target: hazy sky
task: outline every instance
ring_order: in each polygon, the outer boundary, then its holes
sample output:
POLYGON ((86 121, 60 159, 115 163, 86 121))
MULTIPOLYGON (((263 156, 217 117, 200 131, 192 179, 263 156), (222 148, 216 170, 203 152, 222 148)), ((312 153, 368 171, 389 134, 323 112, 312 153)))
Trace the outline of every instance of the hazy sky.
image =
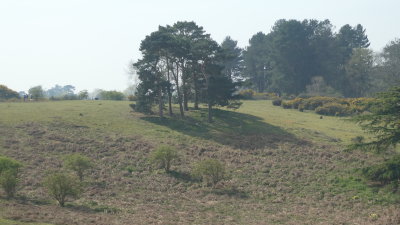
POLYGON ((244 1, 234 0, 144 0, 140 1, 128 0, 0 0, 0 82, 17 91, 26 90, 35 85, 41 85, 46 89, 58 84, 63 85, 70 84, 76 86, 78 90, 87 89, 91 91, 96 88, 111 90, 124 90, 128 85, 127 69, 129 62, 140 57, 138 49, 142 39, 161 25, 171 24, 180 20, 194 21, 203 27, 219 43, 228 35, 239 42, 240 47, 245 47, 252 35, 259 31, 268 33, 277 19, 316 19, 320 20, 329 19, 337 29, 347 23, 353 26, 359 23, 365 27, 373 49, 377 51, 382 49, 387 43, 395 38, 400 38, 400 0, 289 0, 248 0, 244 1))

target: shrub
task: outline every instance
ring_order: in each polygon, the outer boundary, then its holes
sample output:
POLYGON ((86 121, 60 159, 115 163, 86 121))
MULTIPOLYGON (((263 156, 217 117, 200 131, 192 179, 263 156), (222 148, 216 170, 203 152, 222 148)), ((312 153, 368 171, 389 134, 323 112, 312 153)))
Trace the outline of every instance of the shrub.
POLYGON ((125 96, 122 92, 114 91, 101 91, 99 94, 100 99, 105 100, 118 100, 116 101, 124 100, 125 96))
POLYGON ((274 99, 272 102, 273 105, 276 106, 281 106, 282 104, 282 99, 277 98, 279 99, 274 99))
POLYGON ((17 174, 15 171, 9 170, 7 170, 2 173, 1 172, 0 183, 7 196, 7 198, 11 198, 14 197, 16 190, 17 185, 18 183, 17 174))
POLYGON ((283 101, 282 103, 281 101, 281 105, 284 109, 288 109, 292 108, 292 105, 290 101, 283 101))
POLYGON ((245 89, 247 90, 243 90, 239 92, 239 96, 243 99, 252 99, 255 93, 256 92, 250 89, 245 89))
POLYGON ((64 166, 68 169, 75 171, 81 182, 83 180, 84 172, 89 169, 93 167, 92 163, 91 163, 90 159, 85 156, 83 156, 79 154, 71 154, 64 157, 64 166))
POLYGON ((160 146, 151 153, 150 158, 150 162, 158 166, 163 169, 165 169, 166 172, 170 172, 171 162, 177 159, 178 159, 178 154, 175 148, 170 146, 165 145, 161 145, 163 146, 160 146))
POLYGON ((225 168, 223 164, 219 161, 215 159, 208 159, 197 163, 194 167, 192 173, 193 176, 198 179, 203 181, 204 182, 208 185, 213 185, 214 187, 217 183, 225 178, 225 168))
POLYGON ((18 172, 19 168, 22 167, 22 164, 19 162, 13 159, 7 158, 9 157, 0 156, 0 174, 1 174, 6 171, 9 170, 16 172, 18 172))
POLYGON ((47 189, 49 193, 54 199, 58 201, 59 205, 63 208, 67 199, 68 198, 77 198, 82 191, 81 185, 80 184, 78 180, 74 177, 65 173, 66 172, 54 172, 46 177, 44 181, 44 185, 47 189))
POLYGON ((128 98, 129 101, 136 101, 137 99, 138 98, 134 95, 129 95, 128 98))
POLYGON ((398 155, 383 163, 362 169, 362 172, 368 179, 381 182, 383 184, 387 184, 391 182, 399 182, 400 178, 400 155, 398 155))
POLYGON ((346 116, 351 114, 351 113, 348 106, 336 103, 330 103, 323 105, 316 108, 315 111, 318 114, 322 115, 337 116, 346 116))
POLYGON ((18 182, 18 178, 17 180, 19 170, 22 165, 21 163, 15 160, 6 157, 0 156, 0 184, 5 192, 8 198, 10 198, 14 196, 16 191, 16 189, 18 182))

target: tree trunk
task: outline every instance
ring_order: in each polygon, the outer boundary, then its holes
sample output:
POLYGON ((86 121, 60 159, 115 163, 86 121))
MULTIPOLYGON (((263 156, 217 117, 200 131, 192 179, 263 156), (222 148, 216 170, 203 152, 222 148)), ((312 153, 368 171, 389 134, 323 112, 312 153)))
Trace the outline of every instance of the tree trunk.
MULTIPOLYGON (((173 115, 172 106, 172 96, 171 89, 170 85, 168 85, 167 91, 168 93, 168 102, 169 112, 169 116, 172 116, 173 115)), ((168 83, 170 84, 171 83, 170 81, 170 77, 169 62, 167 57, 167 75, 168 83)))
POLYGON ((182 62, 182 88, 183 102, 183 106, 185 111, 189 111, 188 104, 188 97, 189 91, 187 79, 188 75, 182 62))
POLYGON ((179 85, 179 65, 177 62, 176 69, 176 74, 173 72, 175 82, 177 91, 178 99, 178 103, 180 108, 180 112, 181 118, 184 118, 184 112, 183 108, 182 99, 181 93, 179 85))
POLYGON ((199 105, 198 107, 199 103, 198 88, 197 75, 194 74, 193 77, 194 75, 194 109, 197 110, 199 109, 199 105))
POLYGON ((210 101, 208 103, 208 122, 210 123, 214 122, 212 120, 212 105, 210 101))
POLYGON ((163 116, 163 106, 162 91, 160 87, 159 90, 159 94, 158 92, 159 96, 159 100, 158 98, 159 102, 159 117, 162 118, 163 116))

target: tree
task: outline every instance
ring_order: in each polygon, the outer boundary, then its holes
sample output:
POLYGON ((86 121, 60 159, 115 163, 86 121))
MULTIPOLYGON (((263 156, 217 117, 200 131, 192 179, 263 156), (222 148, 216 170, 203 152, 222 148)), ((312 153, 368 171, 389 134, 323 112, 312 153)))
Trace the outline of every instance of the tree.
POLYGON ((64 161, 64 165, 67 169, 71 169, 72 170, 76 173, 80 180, 81 181, 83 181, 84 173, 89 169, 93 168, 93 165, 90 159, 82 155, 75 153, 77 154, 72 154, 65 156, 64 161))
POLYGON ((398 86, 400 85, 400 39, 395 39, 385 46, 381 55, 383 59, 383 61, 381 67, 381 71, 382 77, 385 82, 387 87, 398 86))
POLYGON ((360 97, 364 96, 371 87, 371 73, 373 69, 373 58, 372 51, 368 49, 362 48, 354 49, 353 53, 350 59, 345 66, 345 81, 343 89, 343 92, 346 97, 360 97))
POLYGON ((221 44, 221 46, 225 59, 223 63, 224 68, 223 72, 232 79, 234 80, 241 79, 242 65, 243 64, 242 49, 237 46, 237 41, 235 41, 229 36, 227 36, 221 44))
POLYGON ((89 94, 88 90, 83 90, 78 93, 78 98, 82 100, 87 99, 88 99, 89 95, 89 94))
POLYGON ((392 147, 396 146, 400 141, 400 87, 395 87, 390 90, 391 91, 379 93, 378 96, 377 101, 375 101, 371 107, 371 114, 364 114, 354 117, 353 121, 357 122, 361 127, 363 129, 370 133, 374 134, 376 137, 375 139, 369 142, 363 142, 355 143, 350 146, 352 148, 359 148, 369 150, 373 150, 379 152, 383 152, 387 151, 392 147))
POLYGON ((64 172, 54 172, 46 177, 44 181, 44 185, 47 189, 49 193, 53 198, 57 200, 60 206, 63 207, 65 206, 65 202, 70 198, 77 198, 82 191, 82 188, 78 180, 74 177, 69 175, 64 172))
POLYGON ((38 85, 40 86, 35 86, 29 89, 28 92, 32 97, 32 98, 36 100, 44 98, 44 91, 42 87, 42 86, 38 85))
POLYGON ((225 59, 222 50, 218 44, 210 38, 208 39, 203 39, 195 44, 193 48, 200 65, 203 82, 203 102, 207 103, 208 109, 208 122, 212 123, 212 108, 214 105, 225 106, 229 105, 229 101, 235 98, 234 94, 235 90, 235 84, 229 75, 223 73, 223 67, 222 65, 225 59))
POLYGON ((8 88, 8 87, 4 85, 0 85, 0 100, 4 99, 19 98, 19 96, 18 92, 15 91, 8 88))
POLYGON ((150 162, 151 162, 164 169, 168 174, 170 171, 171 164, 174 160, 178 159, 178 154, 175 148, 170 146, 165 145, 161 145, 163 146, 160 146, 151 153, 150 158, 150 162))
POLYGON ((249 41, 249 45, 243 52, 243 62, 244 66, 243 71, 243 75, 247 78, 249 78, 255 88, 259 92, 264 92, 268 88, 270 80, 271 60, 270 37, 261 32, 257 32, 249 41))

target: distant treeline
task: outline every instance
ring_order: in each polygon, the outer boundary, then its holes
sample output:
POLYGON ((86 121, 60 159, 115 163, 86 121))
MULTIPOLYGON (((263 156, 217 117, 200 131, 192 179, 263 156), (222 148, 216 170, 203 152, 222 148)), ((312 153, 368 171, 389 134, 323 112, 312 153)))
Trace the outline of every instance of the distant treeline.
POLYGON ((83 100, 87 99, 106 100, 123 100, 127 99, 126 94, 118 91, 108 91, 97 89, 90 94, 87 90, 83 90, 75 94, 75 87, 71 85, 64 85, 66 86, 56 85, 48 90, 44 90, 42 86, 35 86, 29 89, 28 93, 22 92, 17 92, 8 88, 8 87, 4 85, 0 85, 0 100, 12 101, 20 99, 27 100, 83 100))

